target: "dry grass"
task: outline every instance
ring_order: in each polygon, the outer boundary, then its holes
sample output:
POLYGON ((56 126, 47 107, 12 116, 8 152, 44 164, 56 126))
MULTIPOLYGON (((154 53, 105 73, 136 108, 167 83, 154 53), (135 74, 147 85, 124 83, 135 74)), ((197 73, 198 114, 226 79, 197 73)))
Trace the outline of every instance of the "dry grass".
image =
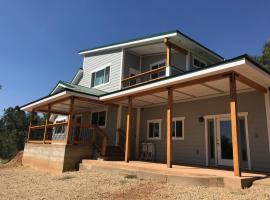
POLYGON ((226 199, 270 199, 270 187, 256 186, 249 189, 241 190, 230 190, 222 188, 190 187, 186 187, 158 182, 143 180, 134 177, 97 173, 89 171, 71 172, 60 174, 49 174, 36 171, 23 167, 13 167, 9 168, 0 168, 0 199, 55 199, 59 200, 76 199, 156 199, 226 199))

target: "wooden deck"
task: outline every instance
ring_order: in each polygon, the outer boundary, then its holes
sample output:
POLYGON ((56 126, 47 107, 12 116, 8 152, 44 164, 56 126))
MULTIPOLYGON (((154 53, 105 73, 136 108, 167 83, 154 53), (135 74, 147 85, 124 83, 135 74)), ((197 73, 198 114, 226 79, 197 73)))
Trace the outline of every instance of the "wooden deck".
POLYGON ((79 170, 85 169, 103 172, 116 173, 126 175, 135 175, 139 178, 150 179, 171 183, 177 184, 194 185, 211 186, 220 187, 225 187, 234 189, 241 188, 250 187, 253 181, 259 179, 265 178, 268 176, 266 174, 256 173, 243 172, 241 177, 234 176, 233 170, 217 169, 213 169, 201 167, 194 166, 180 165, 173 165, 172 168, 167 168, 166 164, 144 162, 138 161, 131 161, 128 163, 121 161, 111 161, 89 160, 83 160, 79 170))

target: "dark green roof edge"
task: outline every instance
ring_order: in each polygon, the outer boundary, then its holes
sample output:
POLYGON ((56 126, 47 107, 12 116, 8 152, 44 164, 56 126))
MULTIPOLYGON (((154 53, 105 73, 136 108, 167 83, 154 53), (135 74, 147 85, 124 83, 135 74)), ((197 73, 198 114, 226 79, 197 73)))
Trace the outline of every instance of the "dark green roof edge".
POLYGON ((107 45, 103 45, 96 47, 88 49, 84 49, 84 50, 78 52, 78 53, 82 53, 86 51, 90 51, 94 50, 111 46, 122 44, 139 40, 147 39, 150 38, 164 35, 168 34, 177 33, 181 35, 191 41, 205 49, 218 57, 222 59, 224 59, 225 58, 215 52, 206 47, 198 42, 194 40, 185 34, 176 29, 177 30, 173 30, 156 34, 154 34, 146 36, 134 38, 135 39, 126 40, 119 42, 111 43, 107 45))
POLYGON ((29 105, 39 101, 47 98, 58 94, 65 91, 68 91, 76 93, 83 94, 98 98, 100 96, 90 94, 88 93, 77 91, 72 90, 67 88, 65 88, 65 89, 59 92, 52 94, 47 95, 43 97, 29 103, 25 104, 19 107, 21 108, 29 105))

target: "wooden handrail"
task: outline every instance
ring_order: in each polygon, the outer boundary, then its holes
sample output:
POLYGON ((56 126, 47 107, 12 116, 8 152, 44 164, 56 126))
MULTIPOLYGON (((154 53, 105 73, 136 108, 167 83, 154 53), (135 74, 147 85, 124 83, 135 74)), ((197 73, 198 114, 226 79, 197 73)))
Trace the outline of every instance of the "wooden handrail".
POLYGON ((151 74, 157 73, 166 69, 167 66, 163 66, 165 67, 162 67, 155 69, 144 72, 131 77, 126 78, 121 81, 124 82, 136 79, 143 76, 151 74))
POLYGON ((55 127, 60 126, 67 125, 67 122, 62 122, 64 123, 57 123, 53 124, 43 125, 31 126, 28 128, 33 129, 42 129, 46 127, 46 126, 49 127, 55 127))

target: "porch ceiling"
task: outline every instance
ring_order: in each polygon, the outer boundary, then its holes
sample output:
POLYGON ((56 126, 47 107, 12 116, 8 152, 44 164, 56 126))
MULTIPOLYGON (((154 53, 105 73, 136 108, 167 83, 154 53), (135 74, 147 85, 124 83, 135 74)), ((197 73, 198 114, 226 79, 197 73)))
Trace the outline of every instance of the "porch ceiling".
MULTIPOLYGON (((83 101, 79 99, 74 99, 74 102, 73 111, 75 114, 78 113, 83 113, 99 107, 101 106, 100 104, 96 103, 83 101)), ((71 101, 68 99, 51 105, 51 112, 57 114, 59 114, 68 115, 70 108, 71 101)), ((35 111, 46 112, 48 111, 48 106, 46 105, 47 106, 40 107, 35 111)))
MULTIPOLYGON (((179 102, 190 101, 198 99, 206 98, 225 95, 229 95, 229 81, 227 77, 226 79, 222 79, 213 81, 206 82, 202 84, 197 84, 190 86, 174 89, 173 96, 174 103, 175 102, 179 102)), ((147 95, 133 98, 133 106, 136 107, 146 107, 165 104, 167 103, 167 98, 168 96, 167 91, 163 91, 165 92, 160 92, 147 95)), ((253 90, 255 90, 250 87, 249 86, 238 81, 237 82, 237 89, 238 93, 240 92, 244 92, 253 90)), ((126 106, 128 105, 128 101, 127 100, 123 100, 121 101, 115 102, 126 106)))

